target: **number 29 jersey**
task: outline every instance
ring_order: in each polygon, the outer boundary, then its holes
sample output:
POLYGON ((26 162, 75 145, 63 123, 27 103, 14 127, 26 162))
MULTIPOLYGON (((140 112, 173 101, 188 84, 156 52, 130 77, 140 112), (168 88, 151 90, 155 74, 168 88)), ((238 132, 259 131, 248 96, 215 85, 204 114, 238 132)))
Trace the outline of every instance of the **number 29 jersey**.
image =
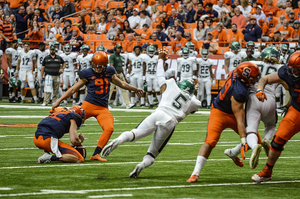
POLYGON ((197 100, 195 96, 191 96, 186 92, 182 91, 177 85, 175 80, 172 78, 173 79, 166 80, 166 90, 163 92, 161 101, 158 106, 157 110, 162 110, 171 116, 179 122, 184 119, 187 115, 198 110, 201 105, 201 101, 197 100))
POLYGON ((18 51, 13 48, 9 47, 11 48, 7 48, 5 51, 5 53, 11 55, 11 63, 12 67, 16 67, 17 66, 18 56, 18 51))
POLYGON ((112 66, 108 66, 104 74, 100 73, 96 73, 93 69, 94 68, 83 69, 85 70, 80 71, 79 75, 80 79, 85 79, 89 82, 86 83, 87 89, 87 95, 85 99, 85 101, 86 101, 95 105, 106 107, 108 106, 108 100, 109 96, 110 84, 112 77, 116 72, 115 70, 112 66))

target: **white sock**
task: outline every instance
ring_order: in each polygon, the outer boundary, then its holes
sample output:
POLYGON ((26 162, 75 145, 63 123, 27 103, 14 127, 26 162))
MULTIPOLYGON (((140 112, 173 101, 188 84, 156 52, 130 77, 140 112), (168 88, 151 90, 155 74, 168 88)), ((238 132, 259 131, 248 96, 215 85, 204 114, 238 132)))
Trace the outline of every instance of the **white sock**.
POLYGON ((25 96, 21 96, 21 99, 24 100, 25 100, 25 96))
POLYGON ((197 156, 196 164, 193 172, 192 175, 196 175, 199 176, 202 169, 207 160, 205 157, 201 156, 197 156))
POLYGON ((277 108, 280 107, 280 102, 276 102, 276 106, 277 108))
POLYGON ((152 156, 148 155, 144 156, 143 159, 142 164, 143 168, 145 168, 151 166, 154 162, 155 160, 152 156))
POLYGON ((151 94, 152 95, 148 95, 149 104, 152 105, 153 105, 153 95, 151 94))
POLYGON ((79 99, 80 99, 80 103, 83 103, 85 96, 85 94, 80 94, 79 99))
POLYGON ((161 95, 157 95, 157 99, 160 104, 161 99, 161 95))
POLYGON ((13 98, 14 96, 15 98, 15 93, 14 92, 11 94, 13 98))
POLYGON ((134 139, 134 135, 133 132, 129 131, 125 131, 127 132, 123 132, 117 139, 121 140, 120 141, 119 145, 120 144, 121 144, 125 142, 129 142, 133 140, 134 139))
POLYGON ((145 105, 145 97, 141 97, 141 105, 145 105))
POLYGON ((131 97, 131 103, 134 104, 135 102, 135 97, 131 97))
POLYGON ((231 152, 233 156, 238 156, 236 155, 240 154, 240 151, 242 147, 242 144, 238 144, 237 146, 231 149, 231 152))
POLYGON ((12 93, 9 93, 9 99, 13 98, 12 97, 12 93))
POLYGON ((37 96, 33 96, 34 100, 37 101, 37 96))
POLYGON ((256 134, 254 133, 252 133, 246 136, 248 137, 246 138, 248 146, 252 149, 256 148, 255 147, 258 143, 258 138, 256 134))
POLYGON ((210 106, 211 104, 211 94, 208 94, 207 97, 207 106, 210 106))

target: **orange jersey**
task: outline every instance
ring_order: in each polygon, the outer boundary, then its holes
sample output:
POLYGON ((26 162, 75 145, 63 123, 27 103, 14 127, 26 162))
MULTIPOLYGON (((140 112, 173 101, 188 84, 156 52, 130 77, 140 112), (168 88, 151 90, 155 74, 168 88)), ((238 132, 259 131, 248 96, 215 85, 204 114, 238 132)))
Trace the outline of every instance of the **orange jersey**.
POLYGON ((250 12, 250 14, 254 15, 255 13, 256 15, 256 8, 254 7, 253 6, 250 12))
POLYGON ((235 32, 235 33, 231 31, 228 32, 228 37, 226 38, 230 39, 229 38, 231 39, 227 41, 230 43, 234 41, 237 41, 244 40, 244 36, 242 32, 240 31, 235 32))
POLYGON ((26 0, 10 0, 6 2, 9 3, 10 3, 10 8, 15 8, 13 9, 19 8, 19 6, 23 5, 24 2, 26 2, 26 0))
POLYGON ((96 20, 96 23, 99 24, 100 23, 100 19, 101 13, 100 14, 96 14, 95 12, 94 16, 96 20))
POLYGON ((125 41, 126 44, 125 47, 126 45, 125 49, 122 50, 125 52, 129 52, 127 53, 132 52, 133 52, 133 49, 136 44, 136 40, 135 42, 134 40, 130 42, 131 41, 126 40, 128 41, 125 41))
POLYGON ((82 0, 81 2, 80 0, 81 8, 85 8, 88 9, 89 7, 90 11, 89 9, 88 12, 96 10, 95 9, 95 1, 91 0, 82 0))
POLYGON ((268 22, 270 23, 267 23, 269 28, 275 28, 278 24, 278 20, 273 18, 273 19, 268 22))
POLYGON ((295 28, 292 35, 292 38, 296 39, 297 38, 298 39, 300 35, 300 29, 296 30, 295 28))
POLYGON ((272 12, 274 16, 275 14, 276 16, 276 13, 282 10, 276 6, 270 6, 266 5, 262 7, 264 8, 262 9, 264 13, 272 12))
POLYGON ((105 30, 108 31, 112 25, 112 23, 110 22, 108 22, 105 27, 105 30))
POLYGON ((91 18, 87 13, 84 17, 84 20, 86 24, 90 24, 90 18, 91 18))
POLYGON ((173 8, 178 9, 178 5, 179 6, 177 2, 175 2, 174 5, 172 5, 169 3, 168 3, 164 6, 163 11, 164 11, 168 14, 166 15, 171 15, 172 13, 172 11, 171 11, 173 8))
POLYGON ((282 35, 282 37, 286 39, 290 38, 293 34, 294 29, 290 26, 286 27, 288 28, 286 29, 282 26, 281 26, 276 30, 279 31, 282 35))
POLYGON ((295 13, 295 17, 298 21, 300 17, 300 8, 295 9, 293 10, 295 13))
POLYGON ((140 34, 142 38, 148 40, 146 39, 150 39, 148 38, 152 35, 152 31, 149 30, 149 28, 145 33, 143 30, 140 34))
POLYGON ((176 40, 175 39, 173 43, 172 41, 172 49, 174 53, 175 53, 185 46, 185 45, 187 42, 187 40, 186 39, 182 37, 180 41, 176 40))
POLYGON ((98 7, 96 6, 100 7, 101 10, 104 10, 106 7, 106 2, 108 1, 104 0, 97 0, 95 4, 95 7, 98 7))
POLYGON ((213 40, 214 39, 219 42, 220 42, 219 45, 220 47, 224 46, 224 43, 221 42, 225 42, 227 41, 227 37, 226 30, 222 30, 221 32, 216 31, 218 30, 213 30, 212 32, 213 36, 213 40))
POLYGON ((266 23, 263 23, 261 27, 261 24, 260 26, 262 30, 262 33, 265 33, 264 36, 269 36, 270 31, 269 28, 266 23))
POLYGON ((158 49, 162 48, 162 44, 161 41, 157 40, 156 41, 150 40, 148 40, 148 45, 151 45, 156 44, 158 47, 158 49))

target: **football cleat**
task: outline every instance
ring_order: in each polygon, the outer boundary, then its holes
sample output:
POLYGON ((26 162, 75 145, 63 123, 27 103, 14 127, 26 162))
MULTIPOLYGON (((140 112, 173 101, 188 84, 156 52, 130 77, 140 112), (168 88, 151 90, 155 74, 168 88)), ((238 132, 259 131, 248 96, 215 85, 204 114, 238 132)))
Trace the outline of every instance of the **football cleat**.
POLYGON ((258 166, 260 151, 261 153, 261 146, 262 148, 261 144, 257 144, 254 148, 251 155, 250 160, 250 168, 252 169, 256 168, 257 164, 258 166))
POLYGON ((52 155, 51 155, 47 152, 46 151, 43 155, 38 158, 37 163, 39 164, 43 163, 47 163, 51 162, 51 159, 52 155))
POLYGON ((101 153, 102 158, 103 157, 107 157, 114 149, 118 147, 119 143, 119 140, 118 139, 114 139, 113 141, 104 147, 101 153))
POLYGON ((126 106, 126 109, 130 109, 136 106, 134 105, 136 104, 130 104, 126 106))
POLYGON ((240 158, 236 156, 233 156, 231 152, 231 149, 226 149, 224 152, 224 154, 231 158, 237 166, 242 167, 244 166, 244 164, 240 158))
POLYGON ((197 182, 199 177, 197 175, 192 175, 187 181, 187 182, 193 183, 197 182))
POLYGON ((138 178, 139 175, 143 168, 141 163, 139 164, 137 164, 134 170, 129 174, 129 178, 138 178))
POLYGON ((272 170, 270 170, 266 165, 262 171, 258 173, 253 175, 252 177, 252 181, 257 182, 255 183, 260 183, 264 181, 268 181, 271 180, 272 170))
POLYGON ((269 141, 263 139, 261 143, 262 147, 263 147, 267 157, 268 157, 270 146, 270 145, 269 141))
POLYGON ((103 161, 107 161, 107 160, 102 158, 99 154, 97 154, 95 155, 90 157, 90 160, 94 161, 93 160, 103 161))

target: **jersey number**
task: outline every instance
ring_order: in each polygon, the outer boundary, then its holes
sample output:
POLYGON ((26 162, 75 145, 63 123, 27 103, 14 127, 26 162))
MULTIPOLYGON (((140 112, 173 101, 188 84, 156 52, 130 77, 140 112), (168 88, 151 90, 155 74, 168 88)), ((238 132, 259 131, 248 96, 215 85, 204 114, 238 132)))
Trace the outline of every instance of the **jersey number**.
MULTIPOLYGON (((228 91, 231 86, 233 79, 232 81, 231 77, 233 73, 230 73, 230 76, 227 77, 226 82, 224 86, 224 90, 222 94, 222 89, 219 95, 219 99, 222 100, 224 100, 228 91)), ((233 78, 235 78, 234 76, 233 78)))
POLYGON ((80 64, 81 66, 81 70, 84 69, 88 68, 87 67, 87 63, 84 63, 84 62, 80 64))
POLYGON ((240 61, 236 60, 235 59, 233 65, 235 69, 238 65, 239 65, 240 61))
POLYGON ((188 64, 184 65, 182 65, 182 72, 189 72, 190 70, 190 65, 188 64))
POLYGON ((207 66, 201 66, 200 70, 200 74, 204 75, 204 74, 208 75, 209 73, 209 67, 207 66))
POLYGON ((179 94, 175 99, 175 101, 171 104, 177 109, 181 109, 181 105, 182 106, 180 102, 179 101, 181 98, 185 103, 187 101, 186 97, 182 94, 179 94))
POLYGON ((137 69, 141 68, 141 62, 134 62, 133 66, 135 67, 133 68, 139 68, 137 69))
POLYGON ((100 87, 100 90, 99 91, 95 91, 96 94, 103 94, 104 92, 104 86, 105 88, 105 94, 109 93, 108 92, 108 90, 109 82, 107 78, 98 78, 100 79, 95 79, 95 85, 100 87))
POLYGON ((23 61, 22 65, 28 65, 29 59, 30 58, 23 58, 22 61, 23 61))
POLYGON ((42 66, 43 59, 45 58, 41 57, 40 58, 40 63, 42 66))
POLYGON ((49 117, 50 117, 57 120, 58 121, 62 120, 60 119, 62 118, 57 117, 58 114, 62 114, 66 115, 70 112, 66 110, 61 110, 63 111, 56 112, 50 115, 49 117))
POLYGON ((156 67, 156 63, 148 63, 148 70, 146 70, 152 74, 156 73, 155 72, 156 67))

